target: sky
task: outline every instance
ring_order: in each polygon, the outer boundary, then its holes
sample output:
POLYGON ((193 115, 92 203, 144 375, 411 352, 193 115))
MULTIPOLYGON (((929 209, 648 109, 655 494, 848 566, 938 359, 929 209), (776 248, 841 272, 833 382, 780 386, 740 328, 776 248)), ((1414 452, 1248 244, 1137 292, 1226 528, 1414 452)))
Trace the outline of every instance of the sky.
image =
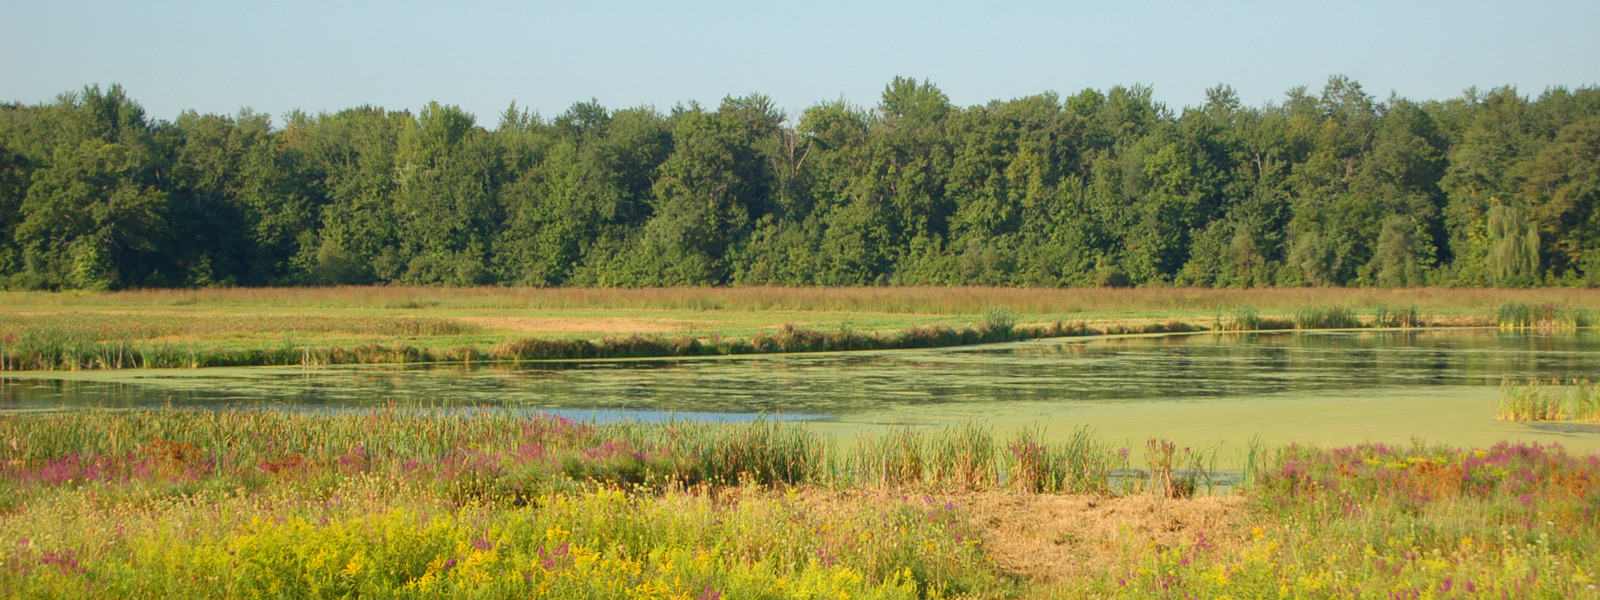
POLYGON ((1330 75, 1349 75, 1380 100, 1394 94, 1417 100, 1459 98, 1465 89, 1510 85, 1532 97, 1552 86, 1581 87, 1600 83, 1600 0, 1565 0, 1531 3, 1473 1, 1219 2, 834 2, 379 2, 324 0, 318 2, 3 0, 0 4, 0 102, 42 103, 86 85, 120 83, 153 119, 174 119, 184 110, 232 114, 245 107, 279 117, 294 108, 317 114, 367 104, 415 111, 430 101, 459 105, 491 128, 511 101, 550 119, 577 102, 593 99, 612 109, 648 105, 664 110, 693 100, 712 108, 725 96, 763 92, 794 117, 814 103, 842 98, 862 106, 875 106, 885 85, 896 75, 930 80, 961 106, 1055 91, 1063 94, 1135 84, 1152 85, 1156 99, 1176 110, 1203 103, 1206 88, 1228 83, 1248 106, 1277 102, 1295 85, 1320 90, 1330 75))

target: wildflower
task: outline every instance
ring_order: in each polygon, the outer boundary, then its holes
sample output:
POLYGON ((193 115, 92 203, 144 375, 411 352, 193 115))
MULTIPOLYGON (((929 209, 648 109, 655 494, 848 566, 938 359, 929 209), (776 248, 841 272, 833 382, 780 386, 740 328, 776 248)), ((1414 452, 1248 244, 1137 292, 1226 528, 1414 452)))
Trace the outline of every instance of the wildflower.
POLYGON ((552 541, 559 541, 565 539, 570 533, 570 531, 564 529, 558 524, 552 524, 546 531, 546 538, 552 541))
POLYGON ((355 576, 361 573, 364 567, 364 559, 362 553, 356 553, 349 561, 341 573, 347 576, 355 576))
POLYGON ((85 572, 85 569, 80 566, 74 551, 67 550, 59 553, 48 551, 44 552, 40 562, 41 564, 54 565, 59 569, 62 574, 79 573, 85 572))

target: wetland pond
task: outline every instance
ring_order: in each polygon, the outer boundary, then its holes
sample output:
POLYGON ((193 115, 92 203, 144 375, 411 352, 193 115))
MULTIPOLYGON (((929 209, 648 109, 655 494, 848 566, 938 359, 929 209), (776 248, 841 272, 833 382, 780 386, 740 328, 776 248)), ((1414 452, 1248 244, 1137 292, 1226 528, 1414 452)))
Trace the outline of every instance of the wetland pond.
POLYGON ((933 427, 975 419, 1003 434, 1034 425, 1056 438, 1087 424, 1105 439, 1141 447, 1149 437, 1166 437, 1185 445, 1241 449, 1254 437, 1269 445, 1297 442, 1326 445, 1419 440, 1481 447, 1503 440, 1560 444, 1572 450, 1600 452, 1600 426, 1589 424, 1537 424, 1498 422, 1493 418, 1502 380, 1600 378, 1600 332, 1589 330, 1551 334, 1472 330, 1348 331, 1169 335, 1058 339, 943 349, 704 358, 519 363, 241 368, 16 373, 0 376, 0 415, 6 411, 171 406, 207 409, 249 405, 328 411, 398 403, 461 410, 492 406, 547 411, 587 421, 741 420, 763 415, 807 419, 843 438, 878 432, 894 426, 933 427))

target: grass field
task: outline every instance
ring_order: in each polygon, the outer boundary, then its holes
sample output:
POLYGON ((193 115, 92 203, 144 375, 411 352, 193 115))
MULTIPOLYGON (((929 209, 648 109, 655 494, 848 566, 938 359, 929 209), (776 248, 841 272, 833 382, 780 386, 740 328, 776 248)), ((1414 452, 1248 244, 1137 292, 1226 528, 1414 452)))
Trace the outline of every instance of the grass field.
POLYGON ((910 347, 1027 337, 1069 329, 1075 334, 1130 331, 1369 326, 1571 326, 1588 324, 1600 303, 1600 290, 1554 289, 1251 289, 784 288, 577 289, 368 287, 181 290, 151 290, 95 294, 0 292, 0 369, 204 366, 346 362, 406 362, 463 359, 487 360, 654 355, 683 351, 690 341, 699 342, 692 353, 910 347), (760 336, 779 336, 786 328, 820 338, 799 343, 747 344, 760 336), (997 319, 1020 330, 993 336, 997 319), (917 329, 944 328, 956 335, 911 333, 917 329), (569 346, 603 340, 594 349, 569 346), (658 343, 617 342, 643 337, 658 343))
POLYGON ((399 410, 322 414, 257 411, 197 412, 90 410, 0 420, 0 589, 18 598, 247 597, 674 598, 1354 598, 1597 597, 1600 533, 1600 459, 1531 444, 1465 449, 1425 445, 1255 449, 1236 464, 1221 464, 1157 438, 1135 449, 1107 444, 1087 434, 1049 444, 1023 433, 1000 439, 971 423, 921 437, 909 431, 839 447, 803 424, 762 422, 730 425, 590 426, 554 418, 491 412, 457 415, 399 410), (1246 481, 1232 489, 1212 489, 1206 481, 1218 469, 1241 469, 1246 481))

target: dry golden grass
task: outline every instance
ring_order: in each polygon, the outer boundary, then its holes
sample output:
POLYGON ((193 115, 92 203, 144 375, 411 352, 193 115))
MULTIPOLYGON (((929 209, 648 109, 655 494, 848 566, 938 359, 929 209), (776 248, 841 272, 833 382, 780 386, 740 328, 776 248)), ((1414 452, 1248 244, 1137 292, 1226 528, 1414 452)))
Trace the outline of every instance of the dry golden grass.
MULTIPOLYGON (((1143 548, 1150 544, 1170 548, 1201 533, 1213 541, 1244 539, 1246 535, 1244 496, 1232 495, 1163 500, 1144 494, 1123 497, 1035 494, 995 491, 959 491, 924 495, 925 503, 951 506, 962 511, 971 524, 983 532, 983 543, 1002 571, 1038 584, 1066 582, 1077 576, 1104 572, 1123 558, 1128 548, 1143 548)), ((856 489, 842 492, 808 487, 806 498, 817 506, 892 505, 906 496, 903 492, 856 489)))
POLYGON ((96 365, 221 365, 454 360, 493 356, 509 344, 534 351, 513 353, 517 359, 657 356, 675 351, 643 337, 673 338, 684 349, 741 340, 760 347, 774 339, 796 340, 795 331, 816 344, 783 345, 783 351, 904 347, 976 343, 1039 336, 1255 329, 1506 325, 1505 315, 1558 315, 1572 326, 1583 325, 1600 304, 1600 290, 1552 289, 1393 289, 1307 288, 1238 290, 1194 288, 1062 289, 976 287, 716 288, 599 289, 593 288, 533 288, 333 287, 142 290, 107 293, 0 292, 0 365, 72 365, 72 369, 96 365), (124 360, 130 353, 159 360, 124 360), (903 345, 880 343, 892 338, 910 340, 903 345))
POLYGON ((858 287, 819 288, 813 287, 663 288, 616 289, 602 288, 555 288, 324 287, 318 288, 241 288, 193 290, 142 290, 95 294, 1 293, 5 306, 24 308, 196 306, 205 307, 424 309, 605 309, 787 311, 848 311, 948 315, 979 314, 992 307, 1005 306, 1023 315, 1214 311, 1249 306, 1268 313, 1309 306, 1347 306, 1355 308, 1410 305, 1432 312, 1488 311, 1507 303, 1549 304, 1580 308, 1600 308, 1600 290, 1556 288, 1514 289, 1404 288, 1266 288, 1258 289, 1146 288, 858 287))
POLYGON ((485 329, 533 334, 554 333, 582 333, 593 332, 624 335, 631 334, 664 334, 717 328, 722 323, 714 320, 623 318, 599 317, 592 318, 538 317, 461 317, 455 321, 481 326, 485 329))

